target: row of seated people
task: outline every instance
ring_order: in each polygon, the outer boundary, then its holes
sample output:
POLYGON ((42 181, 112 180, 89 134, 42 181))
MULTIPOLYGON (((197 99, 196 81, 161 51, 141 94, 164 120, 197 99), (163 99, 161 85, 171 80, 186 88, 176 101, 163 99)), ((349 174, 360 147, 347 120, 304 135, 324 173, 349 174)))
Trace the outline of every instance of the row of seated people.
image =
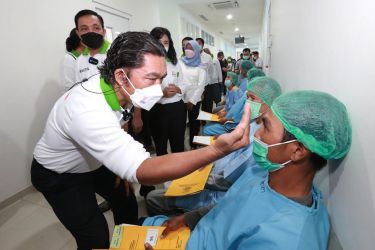
MULTIPOLYGON (((149 193, 146 198, 147 209, 150 216, 144 220, 143 225, 166 225, 165 234, 182 226, 188 226, 192 231, 186 249, 327 249, 330 227, 328 214, 323 202, 321 191, 313 183, 314 175, 326 165, 328 159, 341 159, 349 150, 351 142, 351 129, 350 122, 345 106, 331 95, 317 91, 298 91, 282 94, 280 84, 257 69, 247 71, 246 91, 236 97, 231 105, 223 107, 221 122, 206 124, 202 134, 219 136, 230 131, 239 123, 246 105, 251 106, 251 121, 249 129, 249 145, 234 152, 215 162, 203 191, 194 195, 172 198, 164 197, 166 189, 158 189, 149 193)), ((231 91, 240 91, 237 75, 229 73, 227 79, 229 81, 227 98, 231 91)))

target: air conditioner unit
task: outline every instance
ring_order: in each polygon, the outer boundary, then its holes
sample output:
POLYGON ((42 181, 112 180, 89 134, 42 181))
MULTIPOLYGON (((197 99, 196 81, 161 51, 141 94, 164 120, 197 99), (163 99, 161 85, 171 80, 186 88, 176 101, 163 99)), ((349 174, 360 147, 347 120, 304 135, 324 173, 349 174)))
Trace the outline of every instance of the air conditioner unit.
POLYGON ((239 5, 237 1, 222 1, 220 2, 214 2, 209 5, 212 9, 219 10, 221 10, 233 8, 238 8, 239 6, 239 5))

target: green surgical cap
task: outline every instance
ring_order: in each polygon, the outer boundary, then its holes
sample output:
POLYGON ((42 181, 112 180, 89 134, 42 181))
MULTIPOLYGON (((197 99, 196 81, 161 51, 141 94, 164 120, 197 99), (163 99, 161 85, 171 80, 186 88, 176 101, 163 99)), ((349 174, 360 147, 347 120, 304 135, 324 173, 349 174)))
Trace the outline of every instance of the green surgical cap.
POLYGON ((263 102, 267 104, 270 108, 275 99, 279 96, 280 96, 282 92, 279 83, 277 82, 273 79, 269 77, 264 76, 262 77, 256 77, 249 82, 248 81, 247 90, 252 92, 260 98, 261 98, 263 102))
POLYGON ((255 77, 265 76, 264 72, 262 70, 255 68, 250 69, 247 73, 247 77, 248 81, 250 81, 255 77))
POLYGON ((254 64, 249 60, 243 60, 241 64, 241 68, 247 72, 248 71, 254 67, 254 64))
POLYGON ((232 77, 231 78, 231 81, 233 85, 238 86, 239 84, 238 79, 238 75, 236 73, 232 72, 228 72, 227 75, 228 76, 232 77))
POLYGON ((271 109, 281 122, 284 128, 296 137, 296 139, 309 149, 312 152, 326 159, 339 159, 346 155, 350 148, 352 131, 351 125, 345 105, 332 96, 326 93, 315 91, 298 91, 285 94, 276 99, 272 105, 271 109))

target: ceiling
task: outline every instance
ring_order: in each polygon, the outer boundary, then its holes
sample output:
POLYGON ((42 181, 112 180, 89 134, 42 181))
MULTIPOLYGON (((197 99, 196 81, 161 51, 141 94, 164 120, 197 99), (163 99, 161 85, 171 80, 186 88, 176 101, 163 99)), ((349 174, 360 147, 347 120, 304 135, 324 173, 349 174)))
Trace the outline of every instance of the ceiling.
MULTIPOLYGON (((234 45, 234 37, 241 35, 245 37, 245 46, 250 47, 258 45, 261 30, 264 4, 264 0, 188 0, 179 0, 180 6, 191 15, 195 16, 210 29, 219 34, 234 45), (230 21, 225 17, 230 13, 233 17, 230 21), (208 19, 204 20, 200 15, 202 15, 208 19), (240 29, 237 33, 235 30, 236 27, 240 29)), ((240 47, 244 47, 244 45, 240 45, 240 47)))

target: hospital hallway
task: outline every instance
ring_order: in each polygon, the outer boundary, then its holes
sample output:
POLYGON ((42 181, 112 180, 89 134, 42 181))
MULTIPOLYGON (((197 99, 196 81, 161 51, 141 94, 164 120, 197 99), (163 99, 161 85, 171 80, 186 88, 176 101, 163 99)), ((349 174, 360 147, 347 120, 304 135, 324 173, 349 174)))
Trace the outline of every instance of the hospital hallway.
MULTIPOLYGON (((5 0, 0 11, 0 18, 3 29, 0 44, 4 58, 0 63, 2 79, 0 97, 0 250, 64 250, 77 249, 76 240, 57 217, 54 210, 32 180, 30 171, 33 160, 46 159, 40 166, 57 161, 57 167, 43 169, 57 175, 93 172, 113 160, 102 161, 94 155, 108 146, 113 151, 100 156, 112 155, 115 160, 133 156, 125 171, 117 161, 110 173, 117 171, 116 183, 129 192, 125 177, 131 180, 140 180, 137 169, 149 159, 168 153, 195 150, 214 145, 217 139, 216 135, 230 133, 240 122, 246 106, 251 106, 250 127, 251 154, 262 146, 266 157, 271 147, 296 142, 329 163, 310 178, 314 186, 322 192, 321 203, 328 215, 324 222, 314 224, 301 233, 306 236, 318 227, 324 228, 329 250, 371 250, 375 248, 375 163, 374 140, 375 116, 371 113, 375 108, 375 1, 369 0, 225 0, 58 0, 13 1, 5 0), (68 132, 56 126, 60 110, 51 112, 54 105, 65 101, 78 87, 82 96, 102 96, 107 109, 115 114, 116 128, 127 134, 122 137, 96 135, 89 138, 98 144, 85 144, 70 138, 68 132), (126 52, 106 53, 116 49, 110 46, 124 38, 124 32, 146 34, 144 49, 154 46, 159 51, 141 53, 128 62, 129 68, 138 72, 149 62, 146 56, 160 57, 164 64, 157 69, 165 69, 165 75, 157 75, 161 88, 137 88, 138 80, 115 60, 106 59, 126 52), (286 92, 305 91, 329 93, 343 104, 343 112, 337 111, 335 103, 328 102, 328 109, 311 108, 326 104, 323 98, 301 104, 298 99, 288 101, 285 105, 291 109, 302 106, 294 120, 301 120, 301 128, 290 126, 271 103, 286 92), (269 111, 279 120, 285 134, 280 141, 264 143, 251 132, 257 119, 269 111), (103 27, 103 35, 95 36, 96 30, 86 37, 74 17, 82 10, 91 10, 103 19, 97 18, 103 27), (250 84, 261 78, 274 87, 275 94, 256 95, 250 84), (332 134, 304 135, 302 130, 314 126, 320 130, 341 129, 335 138, 332 134), (50 158, 51 151, 42 148, 52 141, 53 146, 64 148, 69 154, 56 154, 58 159, 50 158), (130 95, 123 85, 102 87, 111 80, 119 82, 120 75, 135 93, 130 95), (341 146, 345 148, 341 158, 318 154, 341 146), (334 124, 326 125, 318 119, 329 115, 327 110, 336 113, 334 124), (300 140, 301 133, 309 143, 327 142, 312 149, 300 140), (74 37, 78 39, 77 48, 69 50, 68 41, 74 37), (91 89, 84 84, 97 80, 98 88, 91 89), (130 151, 125 156, 115 151, 121 147, 130 151), (230 110, 241 102, 241 106, 233 115, 230 110), (121 139, 131 144, 115 147, 121 139), (210 128, 220 128, 218 134, 210 134, 210 128), (82 158, 85 162, 77 163, 78 168, 70 167, 82 158), (113 75, 103 77, 105 69, 113 75), (162 131, 168 134, 169 140, 163 137, 162 131), (129 99, 133 103, 122 104, 129 99), (314 114, 307 112, 314 109, 314 114), (345 120, 346 111, 349 119, 345 120)), ((200 189, 187 195, 203 194, 211 184, 221 195, 207 195, 214 203, 228 197, 237 180, 227 181, 226 170, 216 172, 209 170, 200 189), (214 182, 212 175, 224 182, 214 182)), ((151 214, 144 193, 167 189, 171 183, 164 180, 152 188, 133 181, 140 223, 151 214)), ((115 229, 114 214, 111 209, 103 212, 111 238, 115 229)), ((77 138, 96 126, 84 127, 92 121, 81 121, 82 129, 75 130, 77 138)), ((228 159, 223 165, 229 168, 241 161, 243 154, 228 159)), ((302 243, 324 238, 319 236, 301 239, 298 249, 310 249, 302 243)), ((280 157, 277 170, 287 166, 293 159, 280 157)), ((102 105, 97 101, 77 105, 78 109, 102 105)), ((315 193, 311 192, 306 207, 315 206, 315 193)), ((108 201, 96 194, 97 204, 108 205, 108 201)), ((277 237, 273 227, 266 235, 277 237)), ((181 205, 178 212, 191 212, 181 205)), ((193 157, 180 162, 199 161, 193 157)), ((186 199, 184 205, 193 205, 193 201, 186 199)), ((101 118, 95 117, 98 127, 102 122, 101 118)), ((142 78, 142 84, 148 82, 150 78, 142 78)), ((305 203, 297 201, 298 206, 303 207, 305 203)), ((298 200, 285 195, 288 200, 298 200)), ((243 171, 236 178, 244 177, 243 171)), ((163 205, 173 207, 166 201, 163 205)))

